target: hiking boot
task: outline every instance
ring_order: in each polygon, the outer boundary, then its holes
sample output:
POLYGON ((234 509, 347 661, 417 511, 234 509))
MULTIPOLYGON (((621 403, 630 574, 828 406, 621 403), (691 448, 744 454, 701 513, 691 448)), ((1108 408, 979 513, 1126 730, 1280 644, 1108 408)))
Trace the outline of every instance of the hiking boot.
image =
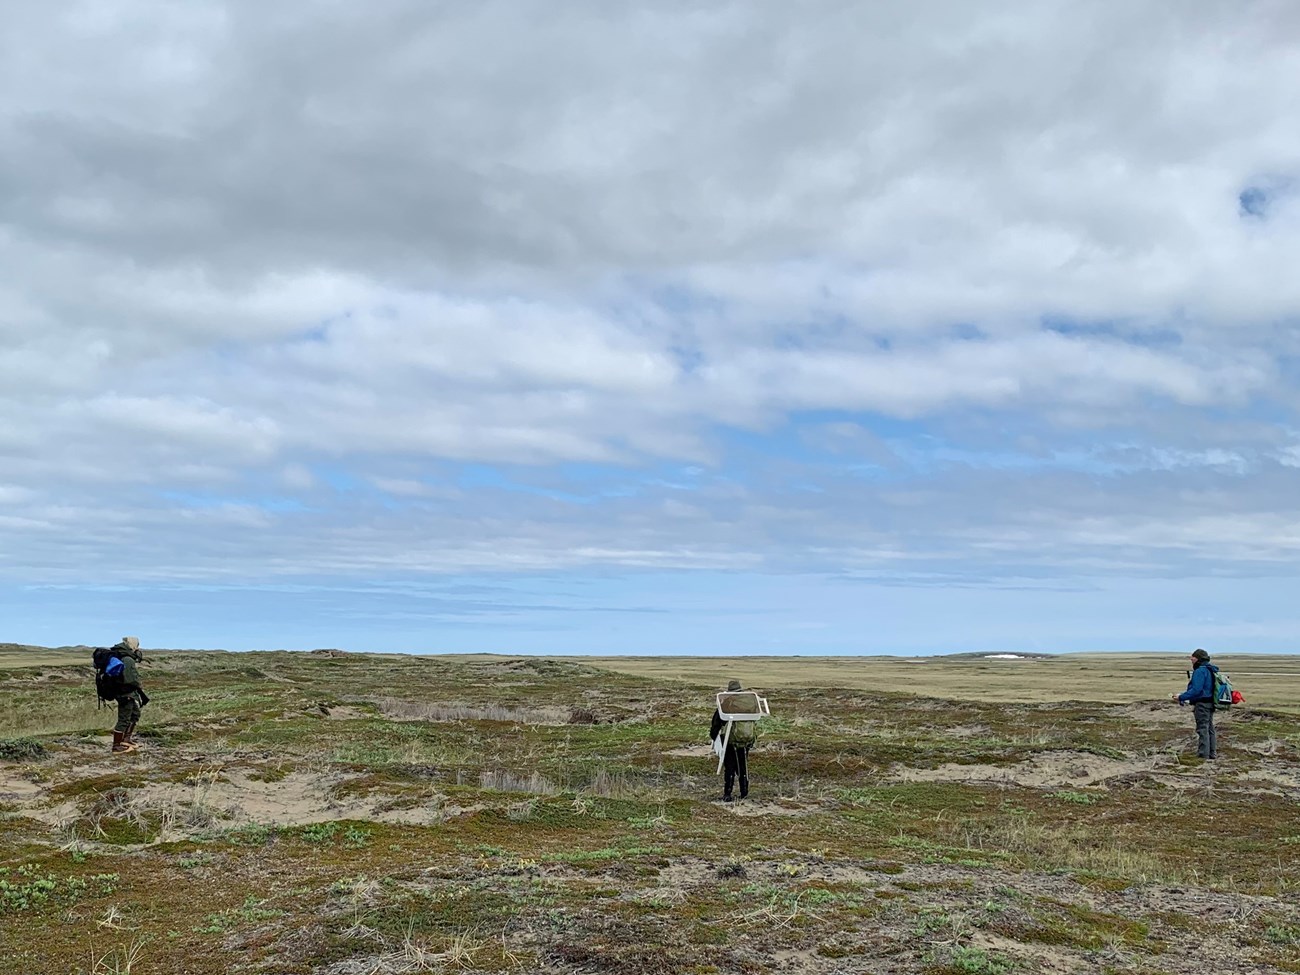
POLYGON ((124 734, 124 743, 125 743, 133 748, 139 747, 134 734, 137 725, 133 722, 128 728, 124 734))
POLYGON ((113 741, 111 749, 111 753, 128 753, 136 750, 135 746, 125 740, 125 733, 113 731, 113 741))
POLYGON ((728 793, 723 795, 721 801, 725 803, 733 803, 733 796, 728 793))

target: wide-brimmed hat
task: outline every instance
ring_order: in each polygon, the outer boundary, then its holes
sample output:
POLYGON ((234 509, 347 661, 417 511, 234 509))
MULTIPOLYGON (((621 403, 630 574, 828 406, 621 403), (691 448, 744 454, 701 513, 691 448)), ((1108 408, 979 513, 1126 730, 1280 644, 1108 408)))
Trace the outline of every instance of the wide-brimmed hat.
POLYGON ((727 690, 729 692, 736 692, 742 690, 742 686, 740 681, 736 679, 732 679, 728 681, 727 690))

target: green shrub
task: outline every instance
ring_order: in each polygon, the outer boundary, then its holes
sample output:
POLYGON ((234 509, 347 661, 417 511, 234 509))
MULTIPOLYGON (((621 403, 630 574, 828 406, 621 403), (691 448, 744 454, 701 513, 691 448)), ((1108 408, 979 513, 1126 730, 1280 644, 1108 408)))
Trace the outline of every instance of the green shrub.
POLYGON ((1097 803, 1101 800, 1102 796, 1096 793, 1091 793, 1068 790, 1058 790, 1049 794, 1049 797, 1061 801, 1082 805, 1089 805, 1097 803))
POLYGON ((119 878, 117 874, 99 874, 88 877, 71 876, 61 878, 51 872, 43 871, 34 864, 28 863, 15 868, 0 868, 0 914, 37 910, 51 903, 73 904, 84 894, 102 895, 114 892, 119 878))
POLYGON ((0 739, 0 759, 19 761, 26 761, 44 758, 47 752, 43 744, 34 738, 27 737, 0 739))
POLYGON ((335 822, 324 822, 305 826, 300 830, 300 835, 303 840, 310 843, 323 843, 332 840, 339 829, 339 824, 335 822))

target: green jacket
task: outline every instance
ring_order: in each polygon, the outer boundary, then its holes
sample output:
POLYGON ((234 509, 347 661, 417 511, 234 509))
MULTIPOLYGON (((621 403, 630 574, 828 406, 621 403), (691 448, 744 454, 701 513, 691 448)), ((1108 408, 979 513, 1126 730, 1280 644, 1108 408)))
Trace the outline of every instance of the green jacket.
POLYGON ((120 657, 123 663, 123 669, 121 678, 125 696, 143 689, 141 684, 136 660, 129 653, 123 652, 120 657))

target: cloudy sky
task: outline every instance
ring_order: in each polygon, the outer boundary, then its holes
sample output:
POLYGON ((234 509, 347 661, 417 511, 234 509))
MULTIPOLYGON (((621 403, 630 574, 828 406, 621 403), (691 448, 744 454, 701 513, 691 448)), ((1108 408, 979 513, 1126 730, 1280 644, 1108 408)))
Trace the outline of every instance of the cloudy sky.
POLYGON ((97 644, 136 631, 147 646, 618 652, 934 652, 987 649, 1300 650, 1300 101, 1300 8, 1289 2, 854 2, 316 2, 92 0, 64 5, 15 0, 0 48, 0 641, 97 644))

